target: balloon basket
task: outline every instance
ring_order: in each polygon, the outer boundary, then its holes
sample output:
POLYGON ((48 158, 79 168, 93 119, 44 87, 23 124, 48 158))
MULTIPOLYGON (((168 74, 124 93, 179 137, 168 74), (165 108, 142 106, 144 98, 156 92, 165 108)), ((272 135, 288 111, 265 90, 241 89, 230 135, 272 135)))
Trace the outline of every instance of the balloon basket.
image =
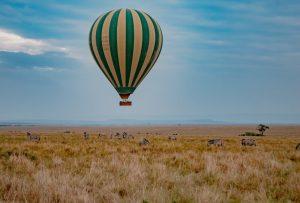
POLYGON ((126 99, 128 99, 130 95, 131 94, 120 94, 120 96, 122 100, 123 101, 120 101, 119 105, 122 106, 131 106, 132 104, 132 102, 126 99))
POLYGON ((122 100, 124 101, 120 101, 119 105, 122 106, 131 106, 132 104, 132 102, 127 100, 122 100))

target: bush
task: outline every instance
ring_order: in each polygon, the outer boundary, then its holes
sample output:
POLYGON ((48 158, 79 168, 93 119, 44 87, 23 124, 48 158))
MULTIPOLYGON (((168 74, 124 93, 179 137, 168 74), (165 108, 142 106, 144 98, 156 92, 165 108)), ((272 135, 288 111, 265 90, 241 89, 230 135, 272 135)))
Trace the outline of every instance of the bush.
POLYGON ((240 136, 264 136, 262 135, 257 133, 251 132, 245 132, 244 134, 240 134, 240 136))

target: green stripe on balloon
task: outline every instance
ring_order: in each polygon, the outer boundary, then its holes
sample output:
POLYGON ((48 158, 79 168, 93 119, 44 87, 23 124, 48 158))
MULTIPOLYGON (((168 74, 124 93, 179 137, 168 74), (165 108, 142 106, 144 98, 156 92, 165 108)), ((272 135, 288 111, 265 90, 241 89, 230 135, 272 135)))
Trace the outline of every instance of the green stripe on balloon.
POLYGON ((162 49, 163 43, 163 36, 162 31, 160 25, 156 22, 155 22, 159 29, 160 34, 161 38, 160 40, 161 42, 161 47, 160 45, 158 52, 159 50, 159 52, 154 62, 154 64, 155 64, 160 55, 162 49))
POLYGON ((156 52, 158 51, 159 39, 160 41, 159 36, 159 32, 158 28, 159 29, 157 25, 151 17, 147 14, 146 15, 151 19, 151 23, 152 22, 154 26, 155 36, 155 44, 154 49, 148 64, 146 68, 141 76, 142 77, 138 79, 137 85, 139 84, 144 77, 146 73, 147 73, 150 68, 152 68, 151 65, 155 59, 156 52))
MULTIPOLYGON (((105 73, 103 69, 105 69, 105 67, 101 66, 101 65, 96 56, 93 49, 94 46, 97 46, 95 45, 93 46, 92 41, 92 33, 95 25, 99 18, 101 18, 101 16, 99 16, 95 21, 92 26, 90 30, 89 36, 89 40, 90 50, 92 54, 93 57, 102 73, 104 74, 106 78, 109 78, 109 76, 105 73)), ((115 88, 116 86, 116 84, 109 80, 109 83, 110 81, 115 88)), ((97 51, 97 48, 96 49, 97 51)))
POLYGON ((121 9, 120 9, 116 11, 112 17, 109 27, 109 34, 110 50, 112 59, 114 66, 115 71, 117 75, 117 77, 119 81, 120 86, 122 86, 122 82, 121 73, 119 65, 118 52, 118 40, 117 35, 118 19, 121 9))
MULTIPOLYGON (((161 44, 155 52, 155 54, 157 50, 159 52, 157 56, 155 56, 157 57, 153 59, 154 61, 152 63, 152 67, 149 68, 151 69, 153 67, 160 55, 162 49, 163 43, 163 37, 161 29, 158 23, 148 15, 150 18, 154 23, 155 27, 159 28, 158 29, 159 34, 160 33, 159 37, 160 36, 158 43, 158 46, 160 41, 161 43, 161 44)), ((139 85, 142 81, 149 71, 147 71, 147 73, 146 71, 142 77, 141 77, 139 82, 137 83, 136 87, 139 86, 139 85)))
POLYGON ((105 73, 105 72, 101 69, 105 67, 101 67, 101 66, 95 55, 94 50, 93 52, 92 37, 92 32, 94 28, 95 24, 100 17, 98 17, 93 24, 90 30, 89 37, 89 42, 90 50, 94 59, 95 60, 97 64, 100 68, 104 75, 107 77, 105 73))
POLYGON ((140 56, 138 64, 134 77, 132 84, 133 85, 137 79, 139 73, 142 67, 145 60, 145 59, 149 45, 149 28, 146 20, 142 13, 136 10, 135 11, 137 12, 141 22, 142 26, 142 47, 140 56))
POLYGON ((103 63, 104 67, 105 68, 112 79, 116 87, 117 85, 117 84, 111 72, 106 59, 105 57, 103 48, 102 43, 102 31, 104 22, 107 17, 112 11, 104 15, 102 19, 100 21, 97 28, 96 33, 96 43, 98 52, 101 59, 103 63))
POLYGON ((127 87, 129 82, 131 69, 133 53, 134 41, 134 27, 132 14, 130 10, 128 9, 126 9, 126 85, 127 87))

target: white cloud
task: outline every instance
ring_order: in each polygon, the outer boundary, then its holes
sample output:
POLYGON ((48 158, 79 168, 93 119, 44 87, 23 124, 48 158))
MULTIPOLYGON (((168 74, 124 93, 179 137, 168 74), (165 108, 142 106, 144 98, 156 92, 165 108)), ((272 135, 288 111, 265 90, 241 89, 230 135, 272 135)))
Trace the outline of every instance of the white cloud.
POLYGON ((10 31, 6 30, 0 28, 0 51, 11 52, 20 52, 25 53, 31 55, 39 55, 48 52, 60 52, 68 54, 68 48, 56 46, 44 40, 26 38, 10 31))
POLYGON ((63 70, 64 69, 55 68, 57 67, 42 66, 35 66, 34 65, 33 70, 40 72, 59 72, 63 70))

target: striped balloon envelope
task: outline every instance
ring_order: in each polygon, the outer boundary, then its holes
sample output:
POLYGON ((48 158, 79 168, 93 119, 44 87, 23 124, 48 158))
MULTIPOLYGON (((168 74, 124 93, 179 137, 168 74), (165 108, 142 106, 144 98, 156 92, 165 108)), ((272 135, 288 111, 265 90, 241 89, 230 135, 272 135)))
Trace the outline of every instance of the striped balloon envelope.
POLYGON ((103 73, 119 94, 123 101, 119 102, 121 106, 131 106, 131 102, 127 100, 128 98, 135 90, 153 67, 160 54, 163 42, 163 37, 161 29, 158 23, 150 16, 144 12, 132 9, 121 9, 111 11, 97 18, 90 30, 89 43, 92 54, 95 60, 103 73))

